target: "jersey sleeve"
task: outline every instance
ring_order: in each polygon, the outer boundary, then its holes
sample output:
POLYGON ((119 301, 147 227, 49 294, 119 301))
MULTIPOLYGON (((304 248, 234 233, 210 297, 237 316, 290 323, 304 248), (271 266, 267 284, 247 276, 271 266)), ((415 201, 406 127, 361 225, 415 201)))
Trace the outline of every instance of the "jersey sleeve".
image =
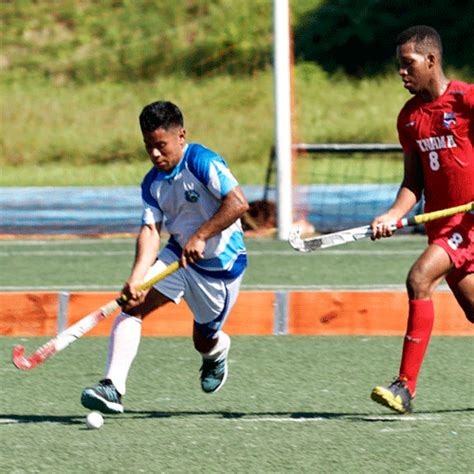
POLYGON ((414 139, 410 137, 409 130, 410 124, 408 115, 404 113, 404 110, 402 110, 399 115, 397 121, 397 128, 399 140, 403 150, 406 153, 410 153, 416 150, 415 146, 416 144, 414 139))
POLYGON ((238 182, 232 174, 230 170, 224 160, 220 161, 216 160, 213 160, 210 165, 209 170, 209 176, 208 189, 217 197, 223 197, 227 195, 231 190, 238 186, 238 182))
POLYGON ((153 168, 145 177, 141 185, 141 190, 143 206, 142 219, 142 225, 158 223, 163 220, 163 214, 157 201, 153 196, 151 190, 151 186, 154 180, 155 174, 153 168))
POLYGON ((190 170, 207 188, 216 198, 221 199, 227 195, 231 190, 238 186, 238 182, 231 172, 227 164, 223 158, 209 150, 205 150, 200 152, 189 164, 190 170))

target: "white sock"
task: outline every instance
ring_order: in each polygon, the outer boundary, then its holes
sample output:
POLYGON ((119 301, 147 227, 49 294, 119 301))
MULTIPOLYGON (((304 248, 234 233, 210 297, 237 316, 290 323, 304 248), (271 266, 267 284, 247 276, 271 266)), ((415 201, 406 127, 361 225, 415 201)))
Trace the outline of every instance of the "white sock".
POLYGON ((202 357, 206 359, 210 359, 215 360, 219 359, 221 356, 226 355, 229 350, 231 341, 229 336, 223 331, 217 332, 218 340, 217 344, 207 353, 201 353, 202 357))
POLYGON ((141 337, 142 319, 121 312, 114 321, 109 341, 108 355, 105 376, 105 378, 111 379, 119 394, 124 395, 126 391, 126 381, 130 367, 137 353, 141 337))

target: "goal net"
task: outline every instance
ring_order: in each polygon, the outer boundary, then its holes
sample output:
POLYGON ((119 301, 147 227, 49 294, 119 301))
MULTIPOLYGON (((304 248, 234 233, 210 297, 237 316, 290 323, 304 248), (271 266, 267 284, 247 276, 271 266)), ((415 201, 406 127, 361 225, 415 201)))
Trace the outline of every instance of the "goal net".
POLYGON ((304 60, 304 56, 301 52, 306 20, 317 13, 317 8, 302 15, 297 8, 298 2, 274 2, 274 8, 288 8, 290 26, 286 51, 282 52, 280 35, 285 34, 284 28, 274 27, 274 74, 276 78, 288 76, 291 110, 286 118, 279 115, 286 112, 278 104, 285 99, 280 90, 275 96, 275 124, 286 121, 287 128, 291 130, 291 151, 283 150, 277 145, 281 138, 277 127, 275 135, 275 146, 270 150, 264 196, 264 200, 275 200, 279 209, 278 217, 279 237, 284 238, 285 232, 281 232, 281 226, 287 222, 305 224, 308 231, 328 232, 369 223, 376 215, 386 211, 396 197, 403 173, 403 156, 397 137, 395 124, 398 111, 408 97, 404 96, 395 67, 387 70, 386 74, 372 77, 363 71, 358 77, 336 71, 330 73, 320 64, 304 60), (283 70, 278 56, 286 53, 290 59, 287 70, 283 70), (291 203, 291 209, 281 212, 285 202, 291 203), (291 168, 287 167, 285 153, 291 161, 291 168), (295 33, 299 39, 297 47, 294 40, 295 33), (292 178, 290 185, 287 180, 289 172, 292 178))
MULTIPOLYGON (((292 195, 292 220, 301 225, 306 224, 308 230, 318 232, 330 232, 369 223, 374 216, 385 211, 395 198, 403 173, 401 156, 401 147, 397 144, 367 143, 295 143, 292 148, 293 170, 292 195)), ((275 183, 277 171, 274 148, 270 152, 263 201, 276 201, 276 187, 275 183)))

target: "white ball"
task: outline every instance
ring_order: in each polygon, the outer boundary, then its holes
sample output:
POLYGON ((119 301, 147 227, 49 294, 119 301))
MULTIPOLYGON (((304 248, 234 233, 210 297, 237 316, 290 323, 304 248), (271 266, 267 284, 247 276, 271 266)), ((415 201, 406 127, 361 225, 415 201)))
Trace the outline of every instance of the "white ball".
POLYGON ((88 429, 97 429, 101 428, 104 423, 104 420, 102 416, 99 412, 95 412, 88 413, 86 420, 86 425, 88 429))

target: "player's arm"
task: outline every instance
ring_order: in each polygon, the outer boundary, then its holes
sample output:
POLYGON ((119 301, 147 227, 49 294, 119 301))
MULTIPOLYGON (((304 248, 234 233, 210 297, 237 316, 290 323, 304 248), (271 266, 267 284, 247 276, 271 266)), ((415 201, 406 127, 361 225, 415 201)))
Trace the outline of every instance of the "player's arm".
POLYGON ((186 266, 186 262, 194 263, 202 258, 205 246, 207 240, 217 235, 231 225, 245 213, 249 207, 248 203, 240 187, 236 186, 225 195, 222 199, 221 205, 215 214, 207 221, 200 226, 200 227, 188 241, 183 249, 181 260, 181 265, 186 266))
POLYGON ((135 299, 141 294, 135 290, 136 286, 142 283, 148 270, 156 260, 157 255, 160 247, 160 233, 161 223, 149 223, 147 224, 143 224, 138 235, 136 242, 135 258, 131 273, 122 291, 130 298, 135 299))
POLYGON ((404 177, 399 190, 395 201, 387 212, 376 217, 371 223, 372 231, 372 240, 382 237, 390 237, 393 233, 386 224, 397 220, 401 218, 413 208, 420 198, 423 187, 423 175, 420 158, 416 152, 404 152, 404 177))

